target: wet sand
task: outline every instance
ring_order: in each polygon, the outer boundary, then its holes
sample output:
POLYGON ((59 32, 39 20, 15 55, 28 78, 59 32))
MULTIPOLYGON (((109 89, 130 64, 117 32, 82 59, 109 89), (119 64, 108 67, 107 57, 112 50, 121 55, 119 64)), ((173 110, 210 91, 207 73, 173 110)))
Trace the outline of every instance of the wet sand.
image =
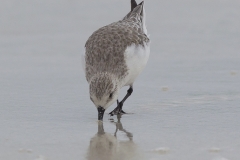
MULTIPOLYGON (((240 129, 240 62, 240 39, 239 2, 235 0, 191 1, 184 0, 180 2, 171 0, 166 2, 154 0, 146 1, 147 22, 148 30, 151 36, 151 53, 148 65, 134 85, 134 92, 124 105, 124 111, 134 114, 124 115, 119 121, 115 115, 112 121, 106 113, 104 117, 103 126, 99 125, 97 121, 97 111, 90 100, 88 93, 88 85, 85 79, 81 64, 81 55, 84 50, 84 43, 94 30, 100 27, 122 18, 129 10, 128 2, 104 0, 100 2, 69 0, 61 0, 57 2, 42 0, 41 2, 9 0, 0 2, 0 125, 0 159, 9 160, 64 160, 68 159, 75 160, 93 159, 101 153, 109 154, 108 159, 145 160, 182 160, 191 159, 200 160, 204 159, 215 160, 238 160, 240 147, 239 137, 240 129), (104 127, 104 133, 99 134, 99 128, 104 127)), ((121 98, 125 95, 127 87, 121 91, 121 98)), ((109 113, 116 105, 112 105, 106 112, 109 113)))

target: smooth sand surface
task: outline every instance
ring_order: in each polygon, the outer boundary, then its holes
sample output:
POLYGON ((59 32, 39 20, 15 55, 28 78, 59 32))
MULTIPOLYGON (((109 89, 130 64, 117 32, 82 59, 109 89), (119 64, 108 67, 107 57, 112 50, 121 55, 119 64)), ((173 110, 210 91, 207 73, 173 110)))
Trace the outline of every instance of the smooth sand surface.
MULTIPOLYGON (((97 110, 89 99, 88 88, 81 65, 81 55, 84 50, 85 42, 92 32, 100 27, 122 18, 130 10, 129 1, 111 0, 92 1, 86 0, 66 0, 50 1, 10 0, 6 1, 0 0, 0 160, 91 160, 104 158, 103 153, 111 160, 190 160, 240 160, 240 140, 240 44, 240 2, 236 0, 184 0, 180 1, 174 0, 163 1, 155 0, 146 0, 147 24, 151 39, 151 53, 148 65, 134 85, 134 92, 124 105, 124 111, 134 114, 124 115, 119 122, 116 116, 109 120, 109 116, 105 114, 102 129, 104 126, 104 134, 99 134, 99 128, 97 120, 97 110)), ((123 88, 120 98, 125 95, 127 88, 123 88)), ((107 113, 114 109, 116 104, 107 109, 107 113)))

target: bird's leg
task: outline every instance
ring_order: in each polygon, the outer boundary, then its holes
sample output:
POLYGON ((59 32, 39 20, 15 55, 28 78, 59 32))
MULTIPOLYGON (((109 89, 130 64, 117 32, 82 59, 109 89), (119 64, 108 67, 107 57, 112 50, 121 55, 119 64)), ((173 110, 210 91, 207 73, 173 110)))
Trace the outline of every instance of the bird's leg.
MULTIPOLYGON (((125 113, 122 109, 121 114, 126 114, 126 111, 125 113)), ((117 107, 119 104, 119 100, 117 98, 117 107)), ((116 109, 116 108, 115 107, 115 109, 116 109)), ((121 115, 120 114, 120 116, 121 116, 121 115)))
POLYGON ((123 111, 122 108, 123 104, 126 100, 132 93, 133 92, 133 88, 131 85, 130 87, 127 91, 127 94, 126 95, 120 103, 117 99, 117 104, 118 104, 116 108, 111 112, 109 113, 111 116, 119 114, 125 114, 127 113, 123 111))

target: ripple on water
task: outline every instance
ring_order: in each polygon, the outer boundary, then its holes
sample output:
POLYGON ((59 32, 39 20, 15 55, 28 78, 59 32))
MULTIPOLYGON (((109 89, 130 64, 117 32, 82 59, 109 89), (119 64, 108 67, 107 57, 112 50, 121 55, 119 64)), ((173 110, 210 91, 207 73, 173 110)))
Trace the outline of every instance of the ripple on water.
POLYGON ((215 160, 229 160, 223 157, 219 157, 217 158, 212 159, 215 160))
POLYGON ((170 151, 171 150, 167 147, 159 147, 161 148, 157 148, 153 150, 154 153, 161 154, 161 155, 168 154, 170 151))
POLYGON ((40 155, 34 160, 46 160, 48 159, 44 156, 40 155))
POLYGON ((213 147, 209 149, 209 152, 213 153, 217 153, 221 151, 221 149, 216 147, 213 147))
POLYGON ((18 152, 23 153, 31 153, 34 152, 30 149, 26 149, 20 148, 18 151, 18 152))

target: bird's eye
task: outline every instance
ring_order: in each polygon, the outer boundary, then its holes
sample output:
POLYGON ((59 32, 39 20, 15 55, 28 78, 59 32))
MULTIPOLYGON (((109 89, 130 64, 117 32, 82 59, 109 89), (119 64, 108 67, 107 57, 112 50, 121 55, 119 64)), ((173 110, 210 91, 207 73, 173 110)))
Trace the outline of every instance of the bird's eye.
POLYGON ((112 92, 109 96, 110 100, 112 98, 113 94, 112 92))

